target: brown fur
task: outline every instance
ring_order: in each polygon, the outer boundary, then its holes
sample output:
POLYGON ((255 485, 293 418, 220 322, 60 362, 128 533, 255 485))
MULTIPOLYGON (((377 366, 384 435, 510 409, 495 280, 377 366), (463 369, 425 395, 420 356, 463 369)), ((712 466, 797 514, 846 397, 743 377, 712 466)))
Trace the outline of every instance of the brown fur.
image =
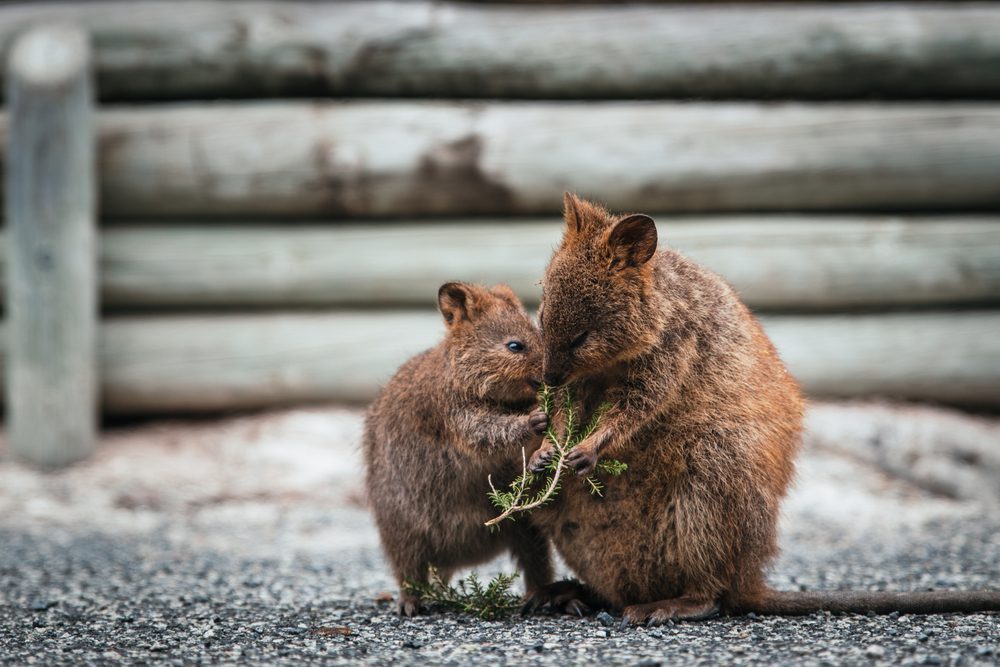
MULTIPOLYGON (((406 362, 382 390, 369 409, 363 443, 368 493, 384 549, 398 581, 426 582, 430 564, 447 576, 454 568, 483 562, 508 549, 523 569, 526 589, 530 595, 550 582, 552 573, 548 543, 527 521, 505 525, 502 531, 492 532, 483 524, 497 513, 488 498, 488 474, 498 488, 505 487, 522 467, 522 446, 530 453, 537 445, 546 423, 542 412, 531 411, 540 374, 541 350, 538 332, 508 286, 486 287, 449 282, 439 291, 439 305, 448 327, 442 343, 406 362), (511 340, 524 344, 524 351, 514 352, 506 346, 511 340)), ((410 616, 419 609, 419 599, 400 594, 400 611, 410 616)))
MULTIPOLYGON (((605 400, 613 405, 596 432, 573 451, 569 462, 584 475, 601 455, 620 459, 630 466, 623 476, 608 479, 603 499, 592 496, 583 485, 566 483, 555 504, 534 513, 534 519, 582 580, 615 607, 624 607, 627 621, 659 623, 669 618, 703 618, 718 612, 802 613, 848 603, 843 596, 805 598, 773 591, 765 585, 764 569, 776 554, 779 505, 792 479, 802 426, 804 400, 757 321, 725 281, 670 249, 656 251, 656 228, 648 216, 616 217, 594 204, 566 195, 566 232, 546 271, 541 319, 546 383, 571 382, 586 414, 605 400)), ((853 600, 856 611, 885 609, 863 596, 853 600)), ((531 459, 536 464, 546 457, 544 448, 531 459)))

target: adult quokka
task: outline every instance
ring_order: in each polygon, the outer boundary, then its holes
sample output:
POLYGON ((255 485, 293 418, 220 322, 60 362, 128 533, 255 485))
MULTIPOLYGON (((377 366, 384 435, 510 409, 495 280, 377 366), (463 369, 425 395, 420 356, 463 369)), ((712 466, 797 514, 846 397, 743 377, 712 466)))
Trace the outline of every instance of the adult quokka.
MULTIPOLYGON (((564 236, 545 273, 540 318, 544 348, 544 379, 549 385, 572 384, 586 417, 603 401, 612 405, 594 434, 571 451, 568 461, 582 476, 591 472, 598 458, 607 455, 628 463, 627 473, 607 480, 604 498, 595 498, 581 485, 565 484, 556 502, 533 513, 533 521, 549 536, 567 563, 584 582, 613 606, 624 609, 625 622, 658 624, 670 619, 702 619, 718 613, 803 614, 817 611, 925 613, 1000 609, 998 592, 778 592, 765 584, 764 569, 776 555, 779 506, 791 481, 800 440, 804 402, 797 383, 786 370, 756 319, 721 278, 670 249, 657 250, 657 229, 647 215, 615 216, 601 207, 566 194, 564 236)), ((543 465, 552 450, 542 447, 532 457, 532 467, 543 465)))
POLYGON ((402 590, 404 581, 427 583, 429 565, 437 567, 446 581, 454 568, 486 561, 507 549, 521 566, 528 597, 535 596, 552 578, 549 542, 525 520, 491 533, 483 524, 496 513, 488 497, 490 474, 497 486, 508 484, 523 466, 522 447, 530 454, 539 444, 547 423, 544 413, 534 408, 541 370, 541 346, 537 330, 512 290, 504 285, 488 288, 451 281, 440 288, 437 301, 447 327, 443 342, 404 363, 369 408, 363 440, 367 492, 386 555, 401 586, 399 612, 409 616, 419 612, 420 600, 402 590))

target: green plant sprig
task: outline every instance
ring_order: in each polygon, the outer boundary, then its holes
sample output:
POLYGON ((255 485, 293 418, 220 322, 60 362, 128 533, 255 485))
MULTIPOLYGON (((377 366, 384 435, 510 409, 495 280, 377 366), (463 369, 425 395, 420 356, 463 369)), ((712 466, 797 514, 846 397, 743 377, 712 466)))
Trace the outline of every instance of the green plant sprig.
POLYGON ((408 580, 403 583, 404 594, 417 596, 429 606, 439 610, 470 614, 485 620, 494 620, 510 616, 521 608, 524 600, 510 589, 519 575, 500 573, 484 584, 475 572, 451 585, 445 582, 437 569, 432 566, 429 570, 428 582, 422 583, 408 580))
MULTIPOLYGON (((538 396, 539 406, 550 420, 544 436, 552 445, 555 451, 545 469, 547 476, 540 491, 532 494, 532 490, 539 481, 540 476, 527 470, 526 451, 522 447, 522 474, 515 478, 506 491, 496 489, 489 475, 488 480, 491 489, 489 497, 501 513, 484 524, 492 528, 517 513, 530 511, 551 501, 561 488, 562 476, 567 467, 566 458, 570 451, 594 433, 610 407, 607 403, 600 405, 586 425, 580 429, 578 411, 569 388, 558 389, 543 384, 538 396), (565 432, 561 438, 555 430, 553 423, 557 409, 556 402, 557 393, 561 399, 561 408, 565 416, 565 432)), ((612 459, 598 461, 595 472, 616 476, 624 472, 628 464, 612 459)), ((602 495, 604 488, 603 483, 593 474, 584 479, 592 494, 602 495)))

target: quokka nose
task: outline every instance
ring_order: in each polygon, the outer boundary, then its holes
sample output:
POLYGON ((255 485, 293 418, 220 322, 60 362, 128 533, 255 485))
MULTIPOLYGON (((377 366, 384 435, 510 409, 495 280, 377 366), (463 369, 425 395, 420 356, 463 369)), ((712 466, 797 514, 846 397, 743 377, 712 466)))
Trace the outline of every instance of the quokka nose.
POLYGON ((563 377, 561 374, 554 373, 546 374, 544 380, 547 385, 552 386, 557 386, 561 384, 563 377))
POLYGON ((540 389, 542 382, 540 379, 532 378, 527 381, 529 385, 534 391, 540 389))

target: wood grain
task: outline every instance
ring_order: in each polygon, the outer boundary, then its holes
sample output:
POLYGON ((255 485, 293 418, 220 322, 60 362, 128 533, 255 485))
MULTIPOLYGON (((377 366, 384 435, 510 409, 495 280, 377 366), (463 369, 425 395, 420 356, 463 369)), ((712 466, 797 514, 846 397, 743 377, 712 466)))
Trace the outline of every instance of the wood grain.
MULTIPOLYGON (((169 308, 331 306, 390 307, 397 304, 432 307, 438 286, 451 279, 511 284, 527 303, 538 304, 540 277, 561 234, 562 223, 554 216, 547 219, 488 219, 339 225, 335 223, 300 225, 274 222, 258 225, 216 223, 107 227, 101 232, 100 275, 103 303, 110 308, 169 308)), ((990 304, 1000 302, 1000 216, 802 216, 663 216, 657 218, 661 241, 713 269, 731 283, 751 306, 759 310, 810 310, 912 306, 990 304)))
POLYGON ((26 33, 15 44, 10 55, 7 84, 10 124, 6 161, 6 213, 7 223, 6 270, 8 329, 6 401, 11 448, 21 459, 44 466, 63 465, 83 458, 93 449, 96 429, 97 366, 97 320, 95 147, 89 47, 85 33, 69 26, 43 26, 26 33))
POLYGON ((537 98, 684 97, 836 99, 854 98, 995 98, 1000 95, 1000 8, 991 3, 754 3, 584 4, 556 6, 496 6, 451 2, 116 2, 13 3, 0 9, 0 44, 31 22, 42 20, 76 21, 93 31, 101 94, 108 99, 156 99, 344 95, 537 98))
POLYGON ((1000 104, 859 104, 641 103, 295 102, 244 104, 189 104, 114 109, 100 114, 100 166, 102 211, 111 217, 195 219, 213 216, 246 219, 284 217, 342 218, 559 213, 564 189, 601 201, 614 210, 669 212, 990 209, 1000 204, 1000 104))
MULTIPOLYGON (((406 358, 436 343, 444 331, 439 314, 427 311, 312 312, 308 313, 121 317, 107 319, 102 326, 101 358, 103 403, 107 410, 118 413, 210 412, 322 401, 366 402, 406 358)), ((1000 311, 957 311, 858 315, 774 315, 762 319, 789 368, 812 396, 884 397, 994 407, 1000 405, 1000 311)))

